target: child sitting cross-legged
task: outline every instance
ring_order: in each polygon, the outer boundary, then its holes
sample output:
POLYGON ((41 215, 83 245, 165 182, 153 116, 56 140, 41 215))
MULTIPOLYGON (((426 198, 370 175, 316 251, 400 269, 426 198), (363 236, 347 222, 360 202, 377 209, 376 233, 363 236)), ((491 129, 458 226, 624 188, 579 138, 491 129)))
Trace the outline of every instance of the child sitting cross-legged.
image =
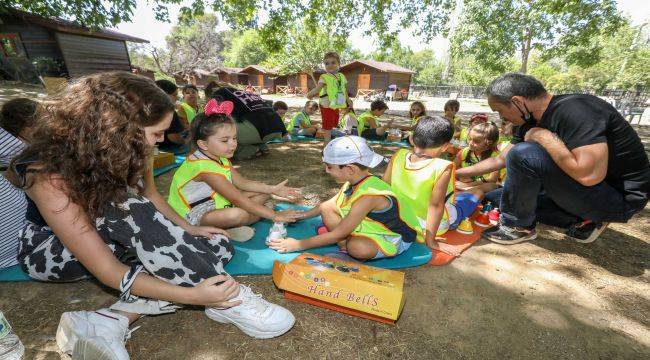
POLYGON ((310 218, 320 214, 327 231, 307 239, 299 240, 291 238, 272 240, 269 246, 279 252, 289 252, 336 244, 351 257, 362 260, 395 256, 407 250, 417 237, 417 221, 409 207, 399 203, 398 199, 388 184, 370 173, 367 169, 377 167, 385 159, 372 151, 363 138, 356 136, 347 136, 333 139, 324 149, 323 156, 326 172, 338 182, 344 184, 338 194, 314 208, 303 213, 301 218, 310 218))
POLYGON ((293 201, 300 193, 298 189, 286 187, 286 180, 276 185, 269 185, 247 179, 231 166, 230 159, 234 154, 237 144, 235 123, 230 116, 233 106, 229 100, 219 104, 212 98, 205 106, 205 112, 197 116, 192 123, 191 134, 191 144, 194 149, 174 175, 170 188, 168 202, 179 215, 185 217, 191 225, 209 225, 227 229, 238 228, 231 232, 231 239, 244 241, 253 237, 252 229, 242 226, 252 224, 263 218, 278 222, 293 222, 297 212, 291 211, 277 212, 263 205, 272 195, 293 201))
POLYGON ((314 101, 307 101, 304 106, 303 110, 295 114, 290 121, 287 127, 287 131, 293 136, 307 136, 312 137, 316 135, 317 129, 316 125, 312 125, 310 116, 316 113, 318 109, 318 104, 314 101))
POLYGON ((402 206, 412 209, 415 213, 422 235, 418 240, 423 239, 427 246, 454 255, 458 255, 458 251, 453 247, 443 243, 444 239, 438 237, 450 230, 456 229, 462 220, 469 217, 475 209, 479 202, 479 197, 469 192, 456 195, 453 182, 454 176, 454 163, 438 158, 447 148, 453 136, 454 130, 453 126, 447 119, 437 116, 425 116, 416 123, 412 137, 414 146, 413 150, 402 149, 396 152, 392 158, 384 175, 384 181, 391 184, 393 191, 402 201, 402 206))

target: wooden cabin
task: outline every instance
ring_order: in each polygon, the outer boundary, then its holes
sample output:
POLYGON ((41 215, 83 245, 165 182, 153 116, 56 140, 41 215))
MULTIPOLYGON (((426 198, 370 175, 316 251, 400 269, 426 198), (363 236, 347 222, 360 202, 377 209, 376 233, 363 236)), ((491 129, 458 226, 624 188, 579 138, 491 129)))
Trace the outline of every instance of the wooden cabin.
POLYGON ((148 43, 146 40, 105 29, 93 30, 79 25, 71 21, 56 18, 50 19, 14 9, 4 8, 0 14, 0 79, 20 81, 31 83, 39 83, 39 76, 67 77, 72 78, 94 73, 114 70, 133 71, 127 49, 126 42, 148 43))
POLYGON ((132 72, 135 74, 143 76, 153 80, 155 80, 155 73, 153 70, 141 67, 135 66, 132 65, 132 72))
MULTIPOLYGON (((305 94, 316 86, 313 79, 308 73, 304 72, 300 72, 287 75, 287 84, 289 88, 294 93, 305 94)), ((319 76, 326 72, 322 69, 314 70, 314 77, 318 80, 319 76)))
POLYGON ((222 68, 217 69, 214 73, 220 81, 226 82, 235 85, 247 85, 249 81, 249 75, 246 73, 242 73, 243 68, 220 67, 222 68))
POLYGON ((273 93, 277 91, 277 86, 287 86, 287 76, 283 75, 278 75, 276 70, 272 69, 266 69, 259 65, 249 65, 241 70, 241 73, 248 74, 248 85, 252 86, 260 92, 273 93))
POLYGON ((372 92, 377 92, 384 91, 391 85, 397 85, 398 89, 408 92, 414 72, 410 70, 391 63, 368 60, 355 60, 339 68, 346 77, 348 91, 354 96, 363 96, 372 92))

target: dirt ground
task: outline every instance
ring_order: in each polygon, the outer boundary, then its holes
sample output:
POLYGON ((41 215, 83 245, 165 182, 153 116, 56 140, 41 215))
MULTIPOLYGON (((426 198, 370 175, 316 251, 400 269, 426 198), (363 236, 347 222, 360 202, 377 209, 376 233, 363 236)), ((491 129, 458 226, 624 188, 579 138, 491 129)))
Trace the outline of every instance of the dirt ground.
MULTIPOLYGON (((126 344, 132 359, 430 359, 439 358, 462 359, 638 359, 650 357, 650 240, 650 206, 626 224, 612 224, 594 244, 579 244, 565 239, 560 229, 540 226, 538 240, 511 246, 503 246, 481 240, 451 264, 443 267, 424 266, 406 270, 406 304, 402 315, 395 326, 381 324, 286 300, 275 287, 270 276, 237 277, 239 281, 250 286, 269 300, 289 308, 296 315, 296 326, 281 338, 261 341, 249 338, 232 326, 224 326, 207 319, 199 308, 185 308, 171 315, 144 318, 135 325, 143 325, 126 344)), ((54 336, 61 312, 104 307, 115 300, 116 292, 100 285, 95 280, 67 284, 23 283, 0 283, 0 308, 8 318, 27 348, 25 359, 59 359, 54 336)), ((289 179, 291 184, 325 199, 333 194, 337 186, 325 173, 320 161, 321 143, 274 144, 268 157, 237 164, 241 172, 251 178, 271 183, 289 179)), ((173 172, 157 177, 158 189, 166 196, 173 172)), ((648 150, 650 128, 640 128, 648 150)), ((397 149, 389 147, 375 147, 378 152, 388 155, 397 149)))

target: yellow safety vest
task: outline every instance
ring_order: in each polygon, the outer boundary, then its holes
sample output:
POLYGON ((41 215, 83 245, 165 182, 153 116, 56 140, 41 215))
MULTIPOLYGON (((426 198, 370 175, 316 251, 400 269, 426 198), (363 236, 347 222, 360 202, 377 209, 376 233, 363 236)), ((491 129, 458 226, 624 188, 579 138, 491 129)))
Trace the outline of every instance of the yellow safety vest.
MULTIPOLYGON (((174 175, 170 188, 168 202, 173 209, 182 217, 186 216, 192 208, 192 204, 187 200, 188 195, 186 186, 198 176, 202 174, 211 174, 223 176, 232 183, 232 173, 230 161, 226 158, 221 158, 217 161, 210 159, 193 159, 187 158, 178 169, 174 175)), ((229 200, 213 190, 209 197, 215 202, 215 209, 220 209, 232 206, 229 200)))
MULTIPOLYGON (((469 147, 466 147, 461 150, 461 168, 469 167, 481 161, 470 149, 469 147)), ((471 177, 472 181, 481 181, 485 182, 486 180, 483 175, 480 175, 471 177)), ((491 157, 495 157, 499 156, 499 151, 492 151, 491 157)))
MULTIPOLYGON (((443 172, 451 166, 452 170, 451 179, 448 186, 446 196, 446 202, 455 203, 455 188, 453 163, 447 160, 436 158, 426 161, 417 162, 418 168, 407 168, 407 156, 411 156, 412 152, 406 149, 400 149, 393 155, 391 174, 391 187, 403 202, 405 206, 413 209, 418 221, 420 234, 418 240, 423 242, 426 229, 426 222, 428 213, 428 209, 433 189, 443 172)), ((442 235, 449 229, 449 216, 445 207, 442 219, 438 228, 437 235, 442 235)))
POLYGON ((194 108, 188 104, 184 102, 183 102, 180 104, 186 114, 188 123, 191 123, 196 116, 197 114, 194 108))
POLYGON ((287 130, 290 134, 292 131, 296 126, 296 121, 300 115, 302 117, 305 123, 309 126, 311 126, 311 120, 309 115, 308 115, 303 111, 300 112, 295 114, 290 121, 288 127, 287 125, 287 130))
POLYGON ((319 95, 321 99, 327 101, 321 101, 321 106, 333 109, 341 109, 347 107, 347 91, 346 84, 347 82, 345 77, 342 73, 338 73, 335 75, 329 73, 321 74, 319 81, 321 78, 325 83, 325 87, 321 89, 319 95))
POLYGON ((376 125, 379 126, 379 122, 377 118, 373 115, 371 111, 367 111, 363 113, 357 118, 358 125, 357 130, 360 137, 361 135, 364 130, 366 126, 366 120, 371 118, 376 120, 375 121, 376 125))
POLYGON ((409 237, 415 240, 419 235, 417 219, 410 208, 401 203, 398 196, 392 191, 391 186, 376 176, 369 176, 363 180, 352 188, 352 193, 346 196, 346 193, 351 186, 349 182, 344 184, 335 198, 338 211, 341 217, 347 216, 351 210, 354 203, 363 196, 381 196, 390 197, 395 201, 398 208, 399 218, 389 224, 383 224, 366 216, 352 232, 350 236, 355 236, 368 238, 374 241, 377 245, 382 253, 388 256, 396 256, 398 249, 395 245, 384 237, 389 237, 402 236, 403 241, 408 241, 409 237))

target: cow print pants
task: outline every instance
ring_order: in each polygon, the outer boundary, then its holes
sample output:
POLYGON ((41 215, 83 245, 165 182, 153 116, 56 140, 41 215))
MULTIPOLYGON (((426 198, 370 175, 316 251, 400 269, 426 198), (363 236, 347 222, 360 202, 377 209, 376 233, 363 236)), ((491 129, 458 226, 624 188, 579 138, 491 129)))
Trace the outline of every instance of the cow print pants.
MULTIPOLYGON (((130 288, 139 272, 143 271, 167 282, 186 287, 193 286, 212 276, 226 274, 224 267, 233 256, 233 248, 226 236, 218 235, 211 239, 193 236, 163 216, 148 199, 132 194, 124 203, 118 206, 108 206, 103 217, 96 219, 96 229, 107 245, 118 259, 130 267, 122 279, 120 299, 128 302, 136 301, 137 297, 130 295, 130 288)), ((91 277, 89 272, 61 242, 49 227, 42 227, 28 221, 20 234, 21 241, 19 255, 19 261, 23 269, 34 279, 53 282, 69 282, 91 277)))

